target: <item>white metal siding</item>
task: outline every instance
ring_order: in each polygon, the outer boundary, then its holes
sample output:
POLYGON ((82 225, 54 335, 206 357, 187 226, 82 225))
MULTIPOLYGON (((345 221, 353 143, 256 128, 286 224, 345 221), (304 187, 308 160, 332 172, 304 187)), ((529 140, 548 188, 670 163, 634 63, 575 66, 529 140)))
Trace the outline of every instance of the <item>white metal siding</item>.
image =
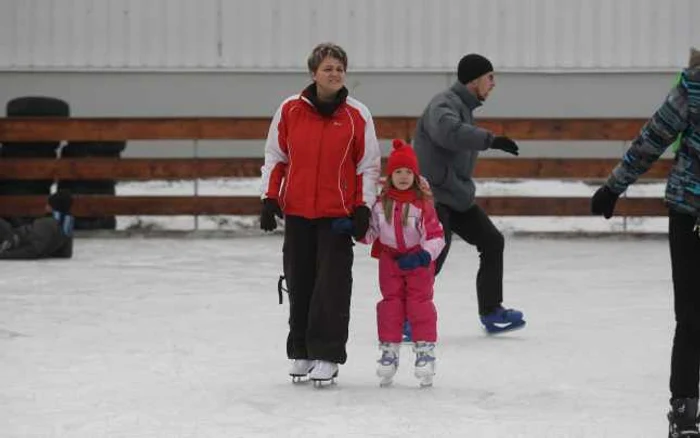
POLYGON ((307 53, 319 41, 335 41, 348 50, 352 69, 366 71, 452 71, 459 57, 468 52, 480 52, 491 58, 499 69, 514 71, 557 71, 616 70, 630 71, 675 70, 685 64, 689 47, 700 44, 700 0, 263 0, 0 0, 0 69, 69 69, 102 70, 106 69, 165 70, 201 69, 212 70, 304 70, 307 53))

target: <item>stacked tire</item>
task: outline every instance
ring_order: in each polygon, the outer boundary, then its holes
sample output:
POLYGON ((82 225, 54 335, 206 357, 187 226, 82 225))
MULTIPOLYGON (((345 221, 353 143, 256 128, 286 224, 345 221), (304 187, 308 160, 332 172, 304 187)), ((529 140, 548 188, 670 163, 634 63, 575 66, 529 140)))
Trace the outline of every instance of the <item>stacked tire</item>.
MULTIPOLYGON (((65 101, 50 97, 34 96, 16 98, 8 102, 6 106, 6 114, 7 118, 30 117, 70 117, 70 107, 65 101)), ((56 159, 58 150, 62 141, 52 141, 50 142, 3 142, 0 146, 0 159, 56 159)), ((54 180, 0 180, 0 195, 46 195, 50 194, 54 180)), ((32 217, 5 218, 12 223, 18 225, 29 222, 35 218, 32 217)))
MULTIPOLYGON (((126 142, 121 141, 113 142, 91 142, 82 141, 78 142, 69 142, 61 149, 61 159, 84 158, 120 158, 121 154, 126 147, 126 142)), ((58 190, 63 189, 70 190, 73 194, 94 195, 109 195, 114 196, 116 193, 116 181, 112 180, 62 180, 58 182, 58 190)), ((75 225, 75 229, 82 230, 94 230, 103 229, 114 230, 116 227, 116 219, 113 215, 104 217, 76 217, 75 225)))

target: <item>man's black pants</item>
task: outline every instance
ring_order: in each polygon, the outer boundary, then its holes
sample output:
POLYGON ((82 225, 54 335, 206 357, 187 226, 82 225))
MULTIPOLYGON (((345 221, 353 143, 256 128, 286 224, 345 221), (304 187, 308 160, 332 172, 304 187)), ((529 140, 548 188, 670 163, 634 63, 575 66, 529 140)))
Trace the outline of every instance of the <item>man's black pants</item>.
POLYGON ((464 212, 457 211, 443 204, 437 203, 436 208, 439 219, 444 229, 446 245, 436 262, 436 275, 440 272, 447 256, 451 245, 452 233, 456 234, 468 243, 476 247, 480 257, 480 264, 476 279, 476 284, 479 314, 483 315, 489 313, 495 308, 501 305, 503 298, 503 265, 504 237, 480 206, 474 205, 464 212))

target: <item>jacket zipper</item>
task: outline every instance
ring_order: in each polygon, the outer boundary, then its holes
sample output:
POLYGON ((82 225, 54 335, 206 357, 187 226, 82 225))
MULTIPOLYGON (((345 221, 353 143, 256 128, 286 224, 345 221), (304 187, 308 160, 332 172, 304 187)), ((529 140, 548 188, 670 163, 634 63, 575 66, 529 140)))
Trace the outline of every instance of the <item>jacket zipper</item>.
POLYGON ((319 189, 320 191, 319 184, 320 179, 319 174, 320 163, 322 162, 323 148, 323 142, 325 135, 326 130, 329 122, 327 118, 323 117, 323 124, 320 141, 319 140, 318 149, 319 151, 316 164, 316 179, 315 177, 316 185, 315 189, 314 210, 317 213, 319 210, 319 189))

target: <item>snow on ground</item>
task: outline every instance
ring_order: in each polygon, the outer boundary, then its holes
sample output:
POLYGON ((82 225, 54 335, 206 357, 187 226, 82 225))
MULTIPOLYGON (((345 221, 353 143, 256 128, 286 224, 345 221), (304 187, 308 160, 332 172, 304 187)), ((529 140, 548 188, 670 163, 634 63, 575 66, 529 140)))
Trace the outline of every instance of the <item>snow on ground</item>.
MULTIPOLYGON (((606 232, 617 233, 622 232, 663 233, 667 232, 667 218, 627 218, 615 217, 607 221, 597 217, 498 217, 493 220, 499 228, 505 232, 606 232)), ((178 182, 158 181, 131 183, 120 183, 117 187, 117 194, 122 195, 191 195, 195 193, 202 195, 255 196, 259 194, 259 178, 225 179, 178 182)), ((196 219, 188 216, 163 217, 157 216, 145 216, 141 217, 118 217, 118 229, 142 229, 146 228, 165 230, 249 230, 257 227, 257 217, 227 216, 201 216, 196 219)), ((590 198, 597 186, 578 181, 538 180, 519 180, 515 181, 477 181, 477 196, 542 196, 565 197, 576 196, 590 198)), ((659 183, 639 184, 630 187, 627 194, 632 197, 663 197, 664 184, 659 183)))
POLYGON ((280 269, 280 235, 264 237, 227 239, 78 239, 72 261, 6 262, 0 266, 0 438, 60 438, 405 437, 477 437, 598 438, 632 436, 639 438, 665 436, 669 357, 672 323, 668 250, 664 239, 540 239, 519 237, 507 239, 505 288, 506 304, 524 309, 529 326, 524 330, 495 338, 484 335, 477 321, 474 280, 478 257, 472 247, 457 241, 436 286, 439 315, 438 372, 434 388, 420 389, 412 375, 412 353, 404 346, 401 366, 394 388, 379 388, 374 372, 377 355, 375 311, 377 297, 376 262, 368 257, 366 247, 356 246, 355 278, 348 363, 341 367, 338 385, 318 390, 307 384, 293 385, 286 375, 288 364, 284 352, 287 306, 277 304, 276 282, 280 269))

